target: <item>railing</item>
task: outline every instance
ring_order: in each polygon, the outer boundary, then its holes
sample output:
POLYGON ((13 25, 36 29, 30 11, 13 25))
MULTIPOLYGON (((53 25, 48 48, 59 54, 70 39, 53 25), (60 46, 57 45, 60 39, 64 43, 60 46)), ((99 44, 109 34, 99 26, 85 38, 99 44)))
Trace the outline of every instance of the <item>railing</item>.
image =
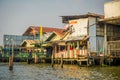
POLYGON ((116 56, 120 57, 120 40, 116 41, 109 41, 108 44, 108 49, 107 49, 110 56, 112 56, 116 57, 116 56))
POLYGON ((73 49, 75 50, 65 51, 61 51, 57 53, 54 54, 55 58, 61 58, 62 53, 63 54, 63 58, 78 58, 78 55, 85 56, 87 56, 87 50, 83 50, 73 49))

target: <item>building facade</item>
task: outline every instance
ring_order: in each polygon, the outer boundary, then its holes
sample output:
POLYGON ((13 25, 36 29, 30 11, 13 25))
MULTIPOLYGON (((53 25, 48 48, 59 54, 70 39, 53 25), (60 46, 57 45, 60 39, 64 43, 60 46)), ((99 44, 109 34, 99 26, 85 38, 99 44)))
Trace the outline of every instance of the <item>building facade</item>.
POLYGON ((3 42, 4 40, 3 44, 4 42, 4 47, 6 47, 14 45, 14 47, 20 47, 20 44, 23 40, 28 39, 33 40, 33 36, 27 36, 13 35, 4 35, 4 36, 3 40, 4 38, 3 42), (13 43, 12 41, 13 39, 13 43))
POLYGON ((102 15, 92 13, 88 13, 84 15, 67 16, 62 16, 63 22, 71 27, 67 27, 72 29, 72 33, 70 33, 67 39, 72 41, 73 40, 82 40, 86 35, 88 38, 88 40, 90 44, 89 48, 90 46, 90 52, 97 52, 102 48, 103 48, 104 37, 103 34, 104 32, 102 28, 101 30, 101 26, 98 25, 98 22, 99 20, 104 18, 104 16, 102 15))
POLYGON ((40 32, 40 26, 30 26, 23 34, 23 36, 33 36, 34 38, 35 39, 40 40, 42 38, 43 41, 45 41, 48 37, 50 35, 54 32, 56 32, 62 34, 63 33, 63 29, 59 28, 47 27, 42 27, 42 32, 40 32), (42 36, 40 36, 40 33, 42 33, 42 36))
POLYGON ((120 0, 115 0, 108 2, 104 4, 104 10, 105 18, 100 20, 100 22, 104 29, 104 41, 105 45, 104 43, 105 47, 105 53, 106 53, 110 56, 114 56, 115 58, 119 58, 120 54, 120 0))

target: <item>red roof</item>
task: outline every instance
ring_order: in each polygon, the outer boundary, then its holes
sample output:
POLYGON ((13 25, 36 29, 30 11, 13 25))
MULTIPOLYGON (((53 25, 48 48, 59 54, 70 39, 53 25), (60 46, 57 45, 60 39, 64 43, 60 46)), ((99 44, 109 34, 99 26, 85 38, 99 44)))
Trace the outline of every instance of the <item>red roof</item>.
MULTIPOLYGON (((62 35, 64 30, 65 29, 58 28, 46 27, 42 27, 43 31, 43 33, 48 32, 56 32, 62 35)), ((39 33, 40 29, 40 27, 38 26, 31 26, 22 34, 25 35, 30 35, 30 32, 32 29, 36 31, 35 32, 39 33)))

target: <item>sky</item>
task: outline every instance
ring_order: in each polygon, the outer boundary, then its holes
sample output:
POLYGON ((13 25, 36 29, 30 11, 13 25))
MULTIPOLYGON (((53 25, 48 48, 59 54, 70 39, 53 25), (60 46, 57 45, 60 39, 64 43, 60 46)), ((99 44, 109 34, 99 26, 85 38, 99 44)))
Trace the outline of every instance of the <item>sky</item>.
POLYGON ((41 26, 41 25, 45 27, 54 27, 63 28, 65 24, 62 23, 62 18, 59 16, 74 15, 82 15, 88 13, 88 12, 100 14, 104 14, 104 3, 111 1, 112 0, 0 0, 0 45, 3 45, 3 36, 4 34, 15 35, 22 35, 29 26, 41 26))

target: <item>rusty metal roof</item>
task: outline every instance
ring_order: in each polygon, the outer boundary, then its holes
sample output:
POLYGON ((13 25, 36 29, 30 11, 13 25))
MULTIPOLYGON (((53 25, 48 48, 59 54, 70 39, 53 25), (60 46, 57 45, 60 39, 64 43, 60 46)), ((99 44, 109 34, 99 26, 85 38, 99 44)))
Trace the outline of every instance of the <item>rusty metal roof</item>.
POLYGON ((62 18, 62 22, 65 23, 66 23, 70 20, 78 19, 82 18, 95 17, 102 19, 104 19, 104 15, 97 14, 88 12, 87 14, 81 15, 73 15, 65 16, 61 16, 62 18))
MULTIPOLYGON (((49 32, 47 33, 52 32, 56 32, 62 35, 64 34, 63 30, 64 32, 64 29, 58 28, 47 27, 43 27, 43 33, 45 33, 49 32)), ((31 26, 22 34, 25 35, 30 35, 30 31, 33 30, 35 30, 36 33, 39 33, 40 31, 40 26, 31 26)), ((33 35, 33 34, 32 33, 32 35, 33 35)))

